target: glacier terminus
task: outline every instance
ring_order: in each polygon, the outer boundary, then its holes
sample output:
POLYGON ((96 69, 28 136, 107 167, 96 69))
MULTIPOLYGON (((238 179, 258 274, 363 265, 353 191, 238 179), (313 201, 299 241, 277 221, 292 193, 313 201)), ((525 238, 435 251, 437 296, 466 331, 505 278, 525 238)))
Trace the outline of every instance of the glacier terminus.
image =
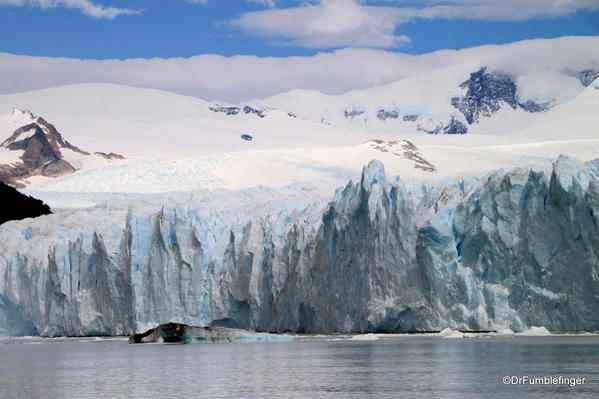
POLYGON ((582 162, 563 155, 550 164, 505 169, 467 179, 455 178, 417 188, 386 177, 383 163, 373 160, 363 170, 360 180, 338 188, 332 198, 299 185, 279 189, 262 187, 237 191, 223 190, 151 195, 129 201, 111 200, 84 210, 72 210, 0 225, 0 328, 11 334, 53 336, 129 335, 169 321, 191 325, 222 326, 268 332, 343 333, 439 331, 446 328, 474 331, 509 329, 519 332, 531 326, 543 326, 554 332, 599 330, 599 161, 582 162))

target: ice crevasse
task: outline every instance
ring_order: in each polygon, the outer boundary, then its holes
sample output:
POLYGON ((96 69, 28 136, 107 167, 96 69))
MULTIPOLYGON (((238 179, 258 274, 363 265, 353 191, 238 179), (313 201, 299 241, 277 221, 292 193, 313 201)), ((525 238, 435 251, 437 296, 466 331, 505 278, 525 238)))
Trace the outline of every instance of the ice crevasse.
POLYGON ((458 180, 425 190, 423 196, 416 197, 400 184, 388 184, 382 163, 374 161, 364 168, 360 181, 338 189, 331 200, 300 190, 301 194, 281 196, 265 188, 236 193, 197 192, 178 195, 175 201, 156 197, 125 203, 107 203, 90 209, 66 212, 0 225, 0 328, 12 334, 53 336, 127 335, 170 321, 194 325, 219 325, 269 332, 404 332, 453 330, 523 330, 531 326, 544 326, 551 331, 599 331, 599 161, 583 163, 563 155, 551 165, 496 171, 468 185, 458 180))

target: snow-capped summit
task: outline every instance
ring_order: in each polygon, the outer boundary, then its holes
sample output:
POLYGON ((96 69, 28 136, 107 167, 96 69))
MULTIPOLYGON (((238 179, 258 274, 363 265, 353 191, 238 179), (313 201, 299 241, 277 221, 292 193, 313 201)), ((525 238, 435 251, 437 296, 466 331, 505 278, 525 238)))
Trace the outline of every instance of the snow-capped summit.
POLYGON ((556 106, 573 100, 599 76, 599 69, 584 69, 544 70, 520 72, 510 70, 502 65, 493 65, 482 59, 477 62, 467 62, 413 75, 388 85, 353 91, 338 95, 328 95, 313 91, 294 90, 257 101, 261 106, 285 109, 300 117, 368 132, 399 136, 419 134, 463 134, 467 133, 501 135, 514 132, 532 125, 543 118, 542 114, 556 106))
POLYGON ((27 146, 34 138, 45 142, 60 156, 60 149, 68 149, 86 155, 90 155, 89 153, 81 150, 64 139, 54 126, 40 117, 36 117, 31 111, 27 110, 13 109, 12 115, 17 120, 21 119, 30 123, 24 125, 17 129, 10 137, 0 144, 0 148, 17 149, 22 149, 27 146))
POLYGON ((486 66, 477 71, 470 74, 470 78, 461 84, 459 88, 466 89, 466 93, 462 96, 456 96, 451 99, 451 104, 462 113, 470 125, 478 122, 480 118, 484 117, 489 118, 504 106, 508 106, 515 110, 520 108, 528 112, 540 112, 548 110, 551 106, 552 100, 542 103, 538 103, 533 100, 529 100, 525 102, 520 102, 517 95, 517 85, 514 78, 506 74, 497 72, 488 72, 486 66))

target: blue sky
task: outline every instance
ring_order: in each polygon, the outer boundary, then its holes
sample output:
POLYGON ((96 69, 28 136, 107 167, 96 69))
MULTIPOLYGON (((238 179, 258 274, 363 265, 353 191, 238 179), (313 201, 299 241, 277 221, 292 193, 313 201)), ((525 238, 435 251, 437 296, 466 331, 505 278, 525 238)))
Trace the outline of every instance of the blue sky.
POLYGON ((166 0, 0 0, 0 52, 27 55, 94 59, 172 57, 188 57, 201 54, 277 56, 308 56, 324 51, 347 47, 381 48, 394 52, 419 54, 441 49, 457 49, 486 44, 498 44, 533 38, 551 38, 569 35, 599 35, 599 0, 572 0, 568 2, 548 0, 517 0, 493 1, 487 0, 399 1, 317 0, 311 2, 287 0, 274 1, 244 0, 166 0))

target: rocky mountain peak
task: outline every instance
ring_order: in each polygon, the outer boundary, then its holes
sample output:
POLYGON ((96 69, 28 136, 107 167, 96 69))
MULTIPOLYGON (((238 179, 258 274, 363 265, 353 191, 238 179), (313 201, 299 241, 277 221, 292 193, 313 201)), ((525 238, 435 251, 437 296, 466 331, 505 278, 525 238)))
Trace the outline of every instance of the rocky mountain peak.
POLYGON ((510 107, 514 110, 520 108, 528 112, 542 112, 548 110, 551 106, 551 102, 545 103, 537 103, 533 101, 519 102, 517 95, 517 87, 515 79, 511 76, 502 72, 492 71, 488 71, 488 67, 482 67, 478 71, 471 73, 469 79, 460 84, 460 88, 467 90, 463 96, 451 98, 451 104, 463 114, 469 124, 477 123, 481 117, 490 117, 506 105, 510 107))
MULTIPOLYGON (((37 117, 30 110, 21 110, 15 108, 12 112, 13 119, 20 127, 16 129, 10 137, 0 143, 0 151, 20 152, 18 158, 22 161, 9 164, 0 164, 0 181, 19 187, 24 186, 20 181, 32 176, 39 175, 49 177, 56 177, 75 172, 76 168, 63 158, 63 151, 67 150, 90 157, 90 153, 82 150, 65 140, 55 126, 41 117, 37 117)), ((120 155, 111 153, 111 159, 122 159, 120 155)))

